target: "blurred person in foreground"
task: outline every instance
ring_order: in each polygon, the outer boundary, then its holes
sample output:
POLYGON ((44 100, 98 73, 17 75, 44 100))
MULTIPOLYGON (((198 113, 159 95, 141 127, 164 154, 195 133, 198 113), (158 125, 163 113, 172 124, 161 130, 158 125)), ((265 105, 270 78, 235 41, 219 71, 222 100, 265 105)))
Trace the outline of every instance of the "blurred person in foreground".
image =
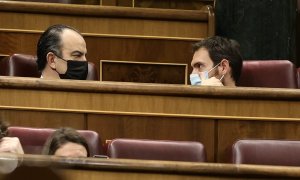
POLYGON ((64 157, 89 157, 90 155, 88 144, 84 137, 81 136, 75 129, 67 127, 65 127, 57 130, 48 138, 44 146, 43 153, 43 154, 48 155, 52 155, 64 157))

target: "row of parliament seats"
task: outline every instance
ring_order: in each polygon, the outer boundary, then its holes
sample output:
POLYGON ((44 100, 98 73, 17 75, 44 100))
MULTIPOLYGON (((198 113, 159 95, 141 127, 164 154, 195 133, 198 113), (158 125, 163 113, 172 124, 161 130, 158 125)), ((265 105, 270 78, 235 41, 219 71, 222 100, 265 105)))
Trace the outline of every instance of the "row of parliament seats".
MULTIPOLYGON (((200 142, 180 141, 143 140, 137 139, 115 139, 109 142, 108 147, 107 155, 111 158, 133 159, 154 160, 182 161, 191 162, 206 162, 206 155, 205 148, 200 142)), ((271 165, 300 166, 300 161, 299 155, 300 149, 300 141, 278 140, 239 140, 232 146, 232 163, 239 164, 250 164, 271 165)), ((15 127, 9 127, 8 132, 9 136, 18 137, 24 149, 24 152, 30 154, 40 154, 45 141, 54 130, 55 129, 15 127)), ((100 136, 95 131, 79 130, 78 131, 83 137, 87 139, 91 151, 91 155, 103 154, 100 136)))
MULTIPOLYGON (((25 154, 41 154, 45 143, 48 138, 55 130, 55 129, 42 128, 38 128, 16 127, 9 127, 8 130, 8 136, 13 137, 17 137, 19 138, 23 148, 25 154)), ((93 131, 87 130, 78 130, 78 131, 87 141, 90 149, 89 149, 91 156, 103 153, 103 149, 101 145, 101 139, 98 134, 98 133, 93 131)))
MULTIPOLYGON (((36 77, 40 78, 41 74, 38 70, 38 68, 36 62, 36 57, 32 55, 20 54, 14 54, 14 55, 4 58, 0 61, 0 75, 5 76, 29 77, 36 77)), ((99 78, 97 70, 94 64, 95 63, 89 62, 88 65, 88 73, 87 80, 99 80, 99 78)))
MULTIPOLYGON (((128 139, 113 139, 115 140, 109 141, 107 153, 108 157, 112 158, 133 159, 161 160, 179 161, 200 162, 206 162, 206 156, 204 147, 201 143, 197 142, 171 141, 140 140, 128 139)), ((44 145, 47 139, 56 129, 40 128, 14 127, 13 126, 8 128, 8 136, 13 137, 18 137, 26 154, 41 154, 44 145)), ((77 130, 87 141, 90 149, 91 156, 98 155, 103 155, 104 150, 102 143, 101 139, 97 132, 88 130, 77 130)))
MULTIPOLYGON (((296 69, 293 63, 287 60, 276 60, 260 61, 254 60, 256 61, 244 61, 242 73, 239 81, 238 86, 247 87, 259 87, 282 88, 300 88, 300 68, 296 69)), ((29 55, 19 54, 15 54, 9 57, 3 58, 0 62, 0 75, 5 76, 35 77, 40 77, 40 73, 37 69, 37 66, 35 62, 36 57, 29 55)), ((96 68, 93 63, 89 62, 89 70, 87 80, 99 80, 99 76, 96 68)), ((182 76, 186 76, 186 74, 182 73, 182 76)))

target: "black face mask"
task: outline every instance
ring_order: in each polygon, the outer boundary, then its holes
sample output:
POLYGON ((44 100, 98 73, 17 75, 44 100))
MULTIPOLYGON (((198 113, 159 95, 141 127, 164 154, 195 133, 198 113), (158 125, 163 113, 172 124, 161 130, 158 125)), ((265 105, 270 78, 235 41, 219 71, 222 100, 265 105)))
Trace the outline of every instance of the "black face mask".
POLYGON ((57 55, 53 52, 56 56, 62 60, 67 62, 67 69, 65 73, 66 74, 62 74, 58 73, 60 77, 60 79, 69 79, 82 80, 86 80, 88 72, 88 63, 87 61, 73 60, 67 60, 57 55))
POLYGON ((86 80, 88 72, 88 62, 86 61, 71 60, 67 60, 67 72, 66 70, 65 74, 59 74, 60 78, 63 79, 71 79, 82 80, 86 80))

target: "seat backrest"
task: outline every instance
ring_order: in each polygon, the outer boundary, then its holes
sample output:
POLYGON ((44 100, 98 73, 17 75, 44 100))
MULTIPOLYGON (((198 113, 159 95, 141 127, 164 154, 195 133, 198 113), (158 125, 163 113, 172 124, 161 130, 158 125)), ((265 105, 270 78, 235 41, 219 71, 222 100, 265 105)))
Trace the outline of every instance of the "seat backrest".
MULTIPOLYGON (((36 61, 37 57, 32 55, 18 54, 13 54, 13 55, 6 58, 3 58, 0 62, 0 75, 7 76, 29 77, 39 77, 42 75, 41 74, 38 70, 36 61)), ((95 66, 92 62, 88 62, 88 71, 87 80, 99 80, 97 70, 95 66)))
POLYGON ((240 79, 239 78, 238 86, 251 87, 259 87, 282 88, 297 88, 296 68, 293 63, 287 60, 261 60, 261 61, 258 60, 254 61, 243 61, 243 67, 240 79))
POLYGON ((114 139, 108 146, 108 156, 111 158, 135 159, 154 160, 182 161, 197 162, 206 162, 206 155, 204 147, 201 143, 197 142, 175 141, 168 141, 150 140, 128 139, 114 139))
POLYGON ((36 59, 36 57, 31 55, 19 54, 15 54, 13 55, 8 57, 1 60, 0 65, 0 74, 4 76, 10 76, 29 77, 40 77, 41 75, 37 68, 36 59))
POLYGON ((300 141, 276 140, 239 140, 233 145, 232 158, 232 162, 236 164, 250 164, 271 165, 300 166, 300 141))
POLYGON ((86 80, 90 80, 99 81, 99 77, 98 72, 96 68, 94 63, 92 62, 88 62, 88 74, 86 80))
MULTIPOLYGON (((8 130, 8 136, 13 137, 17 137, 19 138, 25 154, 41 154, 44 145, 49 136, 55 131, 55 129, 41 128, 36 128, 16 127, 9 127, 8 130)), ((102 145, 101 140, 97 132, 88 130, 77 130, 87 141, 89 146, 90 154, 91 156, 101 154, 103 153, 102 145)))

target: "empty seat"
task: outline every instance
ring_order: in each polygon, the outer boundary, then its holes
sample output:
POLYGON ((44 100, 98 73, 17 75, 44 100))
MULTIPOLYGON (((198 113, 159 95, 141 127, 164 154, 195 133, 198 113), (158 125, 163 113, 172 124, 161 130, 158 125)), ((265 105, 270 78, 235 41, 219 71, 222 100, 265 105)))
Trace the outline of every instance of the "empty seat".
POLYGON ((287 60, 269 60, 267 61, 244 61, 243 63, 243 67, 240 79, 239 78, 238 86, 251 87, 259 87, 282 88, 297 88, 296 68, 295 67, 293 63, 287 60))
POLYGON ((108 146, 108 156, 111 158, 135 159, 154 160, 182 161, 197 162, 206 162, 206 155, 204 147, 201 143, 197 142, 175 141, 169 141, 149 140, 127 139, 114 139, 108 146))
MULTIPOLYGON (((8 130, 8 136, 13 137, 17 137, 19 138, 23 148, 25 154, 41 154, 45 143, 48 138, 55 130, 55 129, 41 128, 37 128, 15 127, 9 127, 8 130)), ((97 132, 88 130, 76 130, 87 140, 89 147, 90 155, 93 156, 93 155, 102 154, 103 152, 101 140, 97 132)))
POLYGON ((1 60, 0 65, 0 74, 4 76, 10 76, 29 77, 40 77, 41 75, 37 68, 36 59, 36 57, 31 55, 15 54, 14 55, 7 57, 1 60))
POLYGON ((300 141, 276 140, 239 140, 233 145, 232 158, 232 162, 236 164, 250 164, 271 165, 300 166, 300 141))
MULTIPOLYGON (((21 54, 14 54, 14 55, 4 58, 0 61, 0 75, 5 76, 9 76, 28 77, 35 77, 40 78, 41 74, 38 70, 36 60, 36 56, 21 54)), ((87 80, 99 80, 98 74, 94 64, 90 61, 88 64, 88 71, 87 80)))

